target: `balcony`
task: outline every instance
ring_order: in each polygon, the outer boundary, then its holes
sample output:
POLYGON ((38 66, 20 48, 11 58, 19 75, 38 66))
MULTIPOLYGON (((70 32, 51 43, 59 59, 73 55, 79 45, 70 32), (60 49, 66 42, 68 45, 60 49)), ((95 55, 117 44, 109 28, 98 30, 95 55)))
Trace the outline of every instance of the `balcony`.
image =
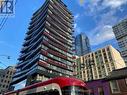
POLYGON ((11 84, 11 85, 16 84, 22 81, 23 79, 24 81, 27 77, 28 73, 27 73, 23 74, 23 75, 16 78, 13 78, 13 80, 11 84))
MULTIPOLYGON (((71 28, 65 28, 61 26, 63 25, 61 25, 51 17, 53 17, 53 15, 49 16, 47 16, 47 21, 51 22, 49 23, 53 25, 51 26, 53 26, 61 31, 63 32, 61 33, 63 33, 67 36, 71 37, 72 32, 71 28)), ((63 22, 62 21, 62 23, 63 23, 63 22)))
POLYGON ((66 36, 69 35, 68 31, 69 33, 68 28, 65 28, 60 25, 57 21, 53 21, 55 20, 51 18, 52 17, 47 16, 47 20, 51 25, 49 26, 53 26, 57 28, 61 31, 63 31, 61 32, 66 34, 66 36))
POLYGON ((36 49, 32 50, 30 54, 26 57, 26 59, 30 59, 31 58, 35 55, 40 52, 41 48, 41 45, 39 45, 36 49))
POLYGON ((67 44, 67 41, 63 39, 58 36, 54 35, 51 31, 49 34, 50 35, 61 42, 65 44, 67 44))
POLYGON ((66 34, 65 34, 57 28, 55 30, 54 25, 52 25, 49 27, 46 23, 45 27, 46 25, 46 30, 47 28, 50 32, 51 31, 55 33, 56 32, 63 36, 67 39, 69 39, 66 34))
POLYGON ((33 19, 32 17, 30 24, 30 28, 29 26, 30 29, 33 25, 37 25, 35 24, 41 21, 41 20, 47 12, 48 6, 47 4, 44 8, 43 6, 43 10, 42 8, 40 12, 37 16, 32 16, 36 18, 33 19))
POLYGON ((53 4, 50 4, 53 8, 59 15, 61 17, 64 19, 66 19, 66 21, 71 23, 70 19, 64 14, 63 15, 63 11, 62 13, 61 11, 58 7, 53 4))
POLYGON ((41 24, 43 22, 47 15, 45 14, 47 14, 47 10, 44 12, 43 13, 35 22, 30 25, 29 29, 30 31, 34 29, 35 28, 37 29, 41 24), (35 26, 36 27, 34 27, 34 26, 35 26), (30 27, 31 27, 31 28, 30 29, 30 27))
POLYGON ((58 13, 53 10, 52 9, 52 14, 50 10, 51 10, 49 7, 48 13, 50 16, 54 15, 55 17, 59 19, 59 21, 63 23, 63 24, 67 26, 68 25, 69 26, 71 24, 69 23, 61 17, 58 13), (50 11, 50 12, 49 13, 49 11, 50 11))
POLYGON ((32 51, 31 50, 36 48, 42 41, 43 37, 40 37, 38 40, 30 45, 28 51, 32 51))
POLYGON ((55 2, 55 4, 62 12, 62 13, 66 14, 69 18, 72 18, 72 16, 70 12, 69 14, 69 10, 64 8, 64 7, 59 4, 60 3, 55 2))
POLYGON ((31 20, 33 20, 37 17, 39 16, 40 18, 40 15, 43 11, 48 5, 48 2, 50 1, 46 1, 39 10, 36 11, 33 15, 33 16, 31 20))
POLYGON ((23 47, 24 46, 30 45, 29 44, 31 40, 32 39, 28 39, 24 41, 26 42, 23 43, 23 47))
POLYGON ((71 13, 70 11, 63 6, 62 6, 57 2, 55 0, 55 2, 58 6, 58 8, 61 8, 66 14, 70 14, 71 15, 67 15, 71 18, 72 18, 71 13))
MULTIPOLYGON (((29 26, 32 27, 28 29, 30 30, 26 33, 29 35, 34 35, 32 34, 30 34, 34 31, 35 34, 35 30, 36 32, 40 26, 42 26, 43 21, 44 22, 47 15, 45 14, 48 12, 44 12, 46 13, 44 14, 39 18, 37 19, 40 21, 37 22, 36 20, 33 24, 35 23, 35 26, 31 26, 33 25, 29 26)), ((27 39, 27 38, 26 37, 26 39, 27 39)))
POLYGON ((55 55, 56 56, 64 59, 67 60, 67 56, 61 54, 50 49, 46 50, 53 55, 55 55))
POLYGON ((39 19, 41 20, 37 23, 36 23, 35 27, 31 28, 29 31, 29 35, 33 35, 32 36, 37 32, 38 32, 39 29, 43 27, 41 26, 44 26, 46 17, 46 15, 45 15, 41 17, 43 19, 39 19), (33 31, 34 31, 34 32, 33 33, 33 31))
MULTIPOLYGON (((66 53, 68 52, 63 51, 63 50, 56 47, 50 44, 47 43, 49 42, 43 41, 44 45, 45 45, 49 48, 51 48, 51 49, 56 51, 64 55, 68 54, 66 53)), ((67 56, 72 57, 71 55, 67 55, 67 56)))
POLYGON ((53 64, 54 65, 48 64, 48 63, 41 60, 38 62, 38 65, 42 66, 39 68, 37 68, 43 71, 46 71, 50 73, 49 71, 52 70, 51 74, 55 71, 56 72, 64 74, 67 74, 65 73, 70 71, 65 70, 65 67, 64 69, 60 67, 58 67, 53 64))
POLYGON ((19 65, 16 66, 17 69, 25 65, 30 61, 28 60, 25 61, 17 64, 19 65))
POLYGON ((19 60, 21 61, 22 60, 26 58, 29 53, 30 52, 25 52, 27 53, 22 53, 18 59, 19 60))
POLYGON ((54 38, 50 35, 48 34, 50 33, 44 32, 43 34, 52 41, 54 41, 54 42, 59 44, 65 48, 66 48, 68 47, 56 39, 54 38))
POLYGON ((64 48, 58 44, 55 43, 49 40, 48 42, 46 41, 41 42, 43 43, 47 46, 50 47, 52 45, 60 49, 61 50, 63 50, 65 52, 70 52, 65 48, 64 48))
POLYGON ((22 48, 20 52, 23 53, 26 51, 27 51, 28 47, 27 49, 27 46, 26 46, 22 48))
MULTIPOLYGON (((54 56, 55 55, 49 56, 52 54, 47 52, 49 51, 41 50, 41 53, 42 55, 47 57, 51 59, 48 60, 53 60, 51 61, 55 63, 51 63, 49 64, 54 64, 58 66, 61 66, 68 68, 70 70, 71 70, 70 67, 70 65, 66 63, 65 64, 62 60, 58 60, 62 58, 58 57, 54 56), (55 62, 55 60, 56 60, 56 61, 55 62), (59 64, 60 64, 61 65, 59 65, 59 64)), ((46 58, 45 60, 43 59, 41 59, 47 62, 48 62, 46 58)), ((65 68, 64 67, 64 69, 65 69, 65 68)))
MULTIPOLYGON (((51 17, 56 21, 60 23, 64 28, 68 28, 68 27, 72 28, 72 25, 71 24, 67 25, 69 24, 64 24, 60 22, 61 21, 57 18, 58 17, 53 14, 51 15, 50 11, 49 13, 50 17, 51 17)), ((50 5, 49 4, 49 9, 53 10, 52 6, 50 5)))
POLYGON ((35 42, 41 37, 44 30, 44 28, 39 30, 37 31, 39 32, 35 33, 35 35, 32 39, 30 43, 31 44, 35 42))
POLYGON ((31 68, 17 72, 16 73, 13 77, 13 78, 21 76, 26 73, 33 69, 38 65, 36 64, 31 67, 31 68))
POLYGON ((54 30, 54 28, 51 28, 51 23, 50 26, 48 21, 46 21, 46 27, 45 31, 49 31, 47 32, 52 31, 49 33, 53 32, 52 33, 57 36, 61 39, 62 39, 66 42, 71 42, 69 43, 73 42, 69 39, 66 38, 68 37, 63 37, 66 36, 65 34, 64 36, 62 35, 64 34, 60 32, 60 33, 54 30))
POLYGON ((29 64, 28 62, 27 64, 23 66, 22 70, 24 70, 33 66, 37 61, 38 59, 39 61, 39 55, 41 54, 37 54, 37 55, 33 57, 33 58, 29 60, 29 64))
POLYGON ((54 51, 50 49, 46 50, 51 54, 61 58, 69 61, 74 62, 71 60, 73 59, 69 57, 60 53, 54 51))

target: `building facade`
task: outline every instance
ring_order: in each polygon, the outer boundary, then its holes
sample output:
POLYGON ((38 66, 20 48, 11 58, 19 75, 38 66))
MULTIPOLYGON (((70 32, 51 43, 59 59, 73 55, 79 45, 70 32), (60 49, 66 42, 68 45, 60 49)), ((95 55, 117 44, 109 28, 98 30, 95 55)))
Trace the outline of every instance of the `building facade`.
POLYGON ((23 44, 23 48, 22 48, 20 57, 19 58, 19 62, 16 67, 16 74, 14 75, 12 85, 16 84, 24 80, 28 80, 26 82, 26 86, 34 83, 46 80, 50 78, 56 77, 59 76, 68 76, 66 77, 72 76, 73 73, 71 72, 73 71, 72 64, 74 62, 72 58, 73 53, 72 50, 72 43, 73 37, 72 39, 73 29, 73 17, 70 11, 68 10, 66 5, 60 0, 46 0, 42 7, 39 9, 34 13, 30 23, 29 29, 26 36, 25 41, 23 44))
POLYGON ((107 46, 101 49, 96 50, 98 51, 92 52, 90 53, 80 57, 77 60, 77 77, 85 81, 89 81, 99 79, 105 78, 105 76, 109 75, 112 70, 113 72, 113 70, 125 67, 125 63, 120 54, 116 49, 111 46, 107 46))
POLYGON ((103 79, 98 79, 100 80, 95 80, 87 82, 86 81, 86 85, 87 85, 90 92, 90 95, 110 95, 111 90, 110 92, 110 86, 108 82, 103 79))
POLYGON ((89 89, 89 91, 92 93, 89 95, 127 95, 127 67, 119 69, 118 69, 111 72, 110 75, 103 79, 96 80, 90 81, 86 83, 89 89))
POLYGON ((87 36, 84 34, 82 33, 78 35, 75 37, 75 45, 76 55, 81 56, 91 52, 89 40, 87 36))
POLYGON ((121 54, 125 61, 125 62, 127 66, 127 19, 124 20, 114 26, 113 27, 113 31, 115 35, 118 42, 118 46, 119 44, 121 54))
POLYGON ((12 78, 15 72, 15 68, 11 66, 10 66, 5 69, 0 69, 0 93, 2 93, 8 91, 10 88, 10 83, 12 82, 12 78))
POLYGON ((106 82, 109 84, 110 90, 110 95, 127 95, 127 67, 126 67, 124 68, 123 68, 112 71, 110 75, 105 78, 106 82))

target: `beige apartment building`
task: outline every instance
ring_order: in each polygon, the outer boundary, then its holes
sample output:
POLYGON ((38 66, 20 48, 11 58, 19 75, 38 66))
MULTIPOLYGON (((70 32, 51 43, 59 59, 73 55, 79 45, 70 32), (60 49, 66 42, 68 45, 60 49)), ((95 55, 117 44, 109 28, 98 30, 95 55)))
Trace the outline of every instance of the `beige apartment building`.
POLYGON ((85 81, 87 81, 99 79, 105 78, 106 76, 110 74, 110 72, 116 69, 122 68, 126 66, 125 63, 120 54, 117 50, 110 45, 108 46, 107 46, 103 48, 96 50, 98 51, 92 52, 90 53, 85 55, 78 58, 77 59, 77 68, 76 70, 77 74, 77 78, 79 78, 85 81))
MULTIPOLYGON (((11 66, 10 66, 5 69, 0 69, 0 94, 4 92, 11 90, 13 90, 13 88, 14 87, 10 86, 11 81, 12 83, 12 78, 15 72, 15 67, 11 66)), ((2 95, 3 95, 4 94, 2 94, 2 95)))

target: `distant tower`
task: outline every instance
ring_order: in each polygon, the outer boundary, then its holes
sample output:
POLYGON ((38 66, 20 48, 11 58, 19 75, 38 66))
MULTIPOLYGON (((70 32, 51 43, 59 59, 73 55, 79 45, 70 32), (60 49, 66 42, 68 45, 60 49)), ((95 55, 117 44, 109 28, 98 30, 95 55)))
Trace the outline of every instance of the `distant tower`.
POLYGON ((127 66, 127 19, 122 20, 120 23, 119 23, 114 26, 113 27, 113 31, 115 35, 118 42, 118 46, 119 44, 121 54, 125 61, 125 62, 127 66))
POLYGON ((25 41, 23 44, 23 48, 22 48, 20 57, 19 58, 19 62, 17 65, 16 69, 16 74, 14 75, 12 85, 19 83, 25 80, 27 80, 26 86, 27 85, 34 84, 34 83, 43 81, 54 77, 61 76, 68 76, 66 77, 72 76, 73 72, 72 74, 73 69, 72 66, 73 61, 72 57, 73 53, 72 50, 72 46, 73 22, 73 17, 70 11, 68 10, 66 5, 60 0, 45 0, 45 2, 41 8, 40 8, 34 13, 30 23, 29 29, 26 36, 25 41))
POLYGON ((81 33, 82 34, 77 35, 75 39, 75 43, 76 55, 81 56, 91 52, 91 50, 89 40, 87 36, 85 34, 81 33))

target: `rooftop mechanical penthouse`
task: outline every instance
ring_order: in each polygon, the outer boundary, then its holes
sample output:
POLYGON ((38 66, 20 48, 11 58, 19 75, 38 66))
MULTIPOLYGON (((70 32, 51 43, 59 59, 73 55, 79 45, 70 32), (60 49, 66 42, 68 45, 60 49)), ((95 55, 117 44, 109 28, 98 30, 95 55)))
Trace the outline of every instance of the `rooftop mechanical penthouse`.
POLYGON ((24 80, 28 80, 26 82, 26 86, 34 83, 42 81, 58 76, 71 76, 72 74, 72 63, 74 62, 73 59, 72 45, 73 23, 73 17, 70 11, 68 10, 66 5, 60 0, 45 0, 45 2, 42 6, 41 8, 40 8, 34 13, 29 26, 28 31, 26 34, 25 40, 23 44, 23 48, 21 50, 21 54, 18 60, 19 60, 19 64, 18 62, 16 69, 17 69, 15 76, 14 74, 12 85, 16 84, 24 80))

